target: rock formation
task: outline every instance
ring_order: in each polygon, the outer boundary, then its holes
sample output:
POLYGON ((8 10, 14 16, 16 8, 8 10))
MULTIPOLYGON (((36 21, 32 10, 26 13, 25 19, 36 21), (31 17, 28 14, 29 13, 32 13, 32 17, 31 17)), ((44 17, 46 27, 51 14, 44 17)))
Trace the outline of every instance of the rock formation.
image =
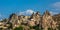
MULTIPOLYGON (((33 13, 31 16, 24 16, 24 15, 20 15, 19 16, 14 13, 10 15, 10 17, 8 19, 4 19, 3 21, 0 22, 0 29, 3 26, 3 27, 6 27, 6 29, 13 29, 20 26, 23 25, 25 30, 30 29, 30 25, 31 27, 38 26, 40 30, 42 28, 43 30, 48 30, 48 28, 52 28, 52 30, 58 30, 58 27, 60 27, 60 14, 53 15, 53 16, 49 13, 49 11, 45 11, 43 15, 41 15, 39 12, 33 13), (25 27, 27 27, 25 28, 25 27), (28 28, 26 29, 26 28, 28 28)), ((31 30, 35 30, 35 29, 31 29, 31 30)))

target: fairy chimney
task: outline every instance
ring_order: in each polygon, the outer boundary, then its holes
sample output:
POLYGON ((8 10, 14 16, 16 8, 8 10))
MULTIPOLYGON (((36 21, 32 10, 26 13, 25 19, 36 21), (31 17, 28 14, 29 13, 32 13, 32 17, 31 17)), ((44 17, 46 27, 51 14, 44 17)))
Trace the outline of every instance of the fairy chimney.
POLYGON ((53 20, 51 14, 49 13, 49 11, 46 11, 42 17, 42 27, 44 28, 44 30, 48 30, 48 28, 51 28, 53 25, 52 24, 54 24, 55 25, 53 20), (52 23, 52 24, 51 24, 52 23))

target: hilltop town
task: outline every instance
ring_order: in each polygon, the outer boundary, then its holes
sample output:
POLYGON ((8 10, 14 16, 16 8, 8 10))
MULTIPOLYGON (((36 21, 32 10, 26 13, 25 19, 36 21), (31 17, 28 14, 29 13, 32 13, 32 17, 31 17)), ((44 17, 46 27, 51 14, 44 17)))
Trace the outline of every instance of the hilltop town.
POLYGON ((33 12, 34 13, 30 16, 19 15, 19 16, 14 13, 11 14, 9 18, 5 19, 2 20, 4 21, 0 21, 0 30, 16 30, 16 28, 20 27, 24 27, 20 29, 25 30, 60 30, 60 14, 52 15, 51 15, 49 11, 45 11, 43 15, 42 15, 38 12, 35 13, 33 12))

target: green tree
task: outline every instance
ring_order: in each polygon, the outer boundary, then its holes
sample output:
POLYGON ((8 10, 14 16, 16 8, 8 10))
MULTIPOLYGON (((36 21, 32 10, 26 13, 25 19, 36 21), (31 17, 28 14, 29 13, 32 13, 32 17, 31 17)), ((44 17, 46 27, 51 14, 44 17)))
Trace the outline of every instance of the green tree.
POLYGON ((23 30, 23 27, 21 26, 17 27, 13 30, 23 30))

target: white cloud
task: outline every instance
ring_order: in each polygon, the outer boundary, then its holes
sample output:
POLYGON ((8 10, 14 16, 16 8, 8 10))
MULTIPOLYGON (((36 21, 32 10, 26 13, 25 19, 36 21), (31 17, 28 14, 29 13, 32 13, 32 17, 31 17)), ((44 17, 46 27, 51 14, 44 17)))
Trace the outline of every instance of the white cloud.
POLYGON ((60 2, 55 2, 57 3, 53 3, 52 6, 54 8, 60 9, 60 2))
POLYGON ((51 15, 60 14, 58 12, 54 12, 50 11, 51 15))
POLYGON ((56 2, 54 3, 48 5, 50 6, 47 6, 51 9, 49 9, 51 14, 53 15, 58 14, 60 13, 60 2, 56 2))
POLYGON ((51 9, 53 9, 60 10, 60 2, 54 2, 56 3, 52 3, 47 6, 51 9))
POLYGON ((6 17, 4 15, 0 13, 0 21, 6 17))
POLYGON ((28 9, 30 10, 22 11, 24 12, 19 12, 19 15, 31 15, 33 12, 36 13, 35 11, 28 9))
POLYGON ((0 13, 0 22, 3 18, 3 17, 0 13))
POLYGON ((52 3, 47 6, 51 9, 55 9, 56 12, 56 10, 60 11, 60 2, 54 2, 56 3, 52 3))

